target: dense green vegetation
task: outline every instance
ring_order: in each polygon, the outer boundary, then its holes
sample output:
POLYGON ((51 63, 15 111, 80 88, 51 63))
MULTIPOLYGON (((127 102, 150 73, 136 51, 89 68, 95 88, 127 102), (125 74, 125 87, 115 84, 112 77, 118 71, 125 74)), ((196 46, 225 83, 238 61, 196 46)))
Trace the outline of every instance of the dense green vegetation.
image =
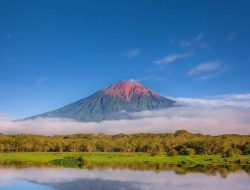
POLYGON ((130 134, 107 135, 103 134, 80 134, 60 136, 59 135, 53 136, 23 135, 0 135, 0 152, 146 152, 152 156, 163 153, 170 156, 185 155, 204 155, 221 154, 225 157, 230 157, 234 155, 250 155, 250 135, 226 135, 214 136, 190 133, 184 130, 178 130, 174 134, 170 133, 154 134, 150 133, 130 134))
POLYGON ((82 153, 64 152, 61 153, 59 152, 14 152, 12 153, 0 153, 0 162, 27 162, 41 164, 51 163, 59 165, 75 164, 79 164, 85 162, 84 164, 88 164, 119 163, 117 164, 126 163, 165 163, 170 164, 201 165, 235 165, 250 165, 250 155, 236 155, 232 157, 228 157, 226 158, 220 155, 204 155, 182 156, 169 156, 163 153, 153 156, 147 153, 135 153, 113 152, 86 152, 82 153))
POLYGON ((87 163, 87 162, 83 157, 81 154, 80 156, 76 157, 65 157, 58 159, 56 159, 49 162, 55 165, 57 165, 69 167, 82 167, 86 165, 87 163))
POLYGON ((151 156, 146 153, 121 153, 109 152, 105 153, 101 152, 95 153, 91 152, 79 153, 66 152, 62 153, 42 152, 43 153, 21 152, 16 153, 0 153, 0 165, 10 165, 19 168, 25 168, 33 166, 40 167, 56 167, 53 165, 57 165, 65 167, 73 167, 91 169, 119 169, 142 170, 152 170, 157 172, 164 170, 172 170, 179 174, 198 172, 205 173, 209 175, 214 175, 218 173, 223 177, 226 177, 231 172, 244 171, 250 174, 250 155, 239 155, 232 157, 224 158, 220 155, 206 155, 184 156, 168 156, 165 154, 160 154, 155 156, 151 156), (83 160, 87 160, 87 162, 83 162, 83 160), (237 162, 240 160, 241 163, 237 162))

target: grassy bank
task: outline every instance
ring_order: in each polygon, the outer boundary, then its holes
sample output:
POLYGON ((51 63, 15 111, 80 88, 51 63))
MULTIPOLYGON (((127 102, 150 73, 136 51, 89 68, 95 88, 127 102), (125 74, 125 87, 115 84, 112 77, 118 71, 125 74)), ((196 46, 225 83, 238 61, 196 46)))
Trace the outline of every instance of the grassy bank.
POLYGON ((245 164, 250 165, 250 155, 237 155, 232 157, 224 158, 220 155, 206 155, 184 156, 168 156, 165 154, 161 154, 153 156, 146 153, 125 153, 103 152, 98 152, 92 153, 94 152, 75 153, 67 152, 69 153, 62 152, 64 153, 52 152, 45 153, 43 152, 19 152, 17 153, 0 153, 0 162, 20 162, 41 163, 50 163, 54 160, 61 159, 68 157, 76 158, 82 155, 84 159, 89 163, 140 163, 144 162, 157 163, 176 164, 205 165, 211 165, 209 164, 218 165, 245 164))

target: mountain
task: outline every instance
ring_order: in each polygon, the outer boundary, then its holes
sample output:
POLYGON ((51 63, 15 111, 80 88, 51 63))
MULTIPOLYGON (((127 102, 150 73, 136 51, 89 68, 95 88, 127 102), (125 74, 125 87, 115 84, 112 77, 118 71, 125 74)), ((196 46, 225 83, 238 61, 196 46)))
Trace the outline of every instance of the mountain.
POLYGON ((79 121, 85 122, 94 121, 100 121, 110 119, 116 119, 115 114, 125 112, 135 112, 147 110, 157 110, 171 107, 175 106, 175 101, 166 98, 153 91, 139 83, 134 81, 121 81, 112 85, 107 88, 100 90, 92 95, 88 97, 75 102, 53 111, 38 115, 27 118, 25 119, 32 119, 40 117, 59 118, 66 118, 73 119, 79 121))

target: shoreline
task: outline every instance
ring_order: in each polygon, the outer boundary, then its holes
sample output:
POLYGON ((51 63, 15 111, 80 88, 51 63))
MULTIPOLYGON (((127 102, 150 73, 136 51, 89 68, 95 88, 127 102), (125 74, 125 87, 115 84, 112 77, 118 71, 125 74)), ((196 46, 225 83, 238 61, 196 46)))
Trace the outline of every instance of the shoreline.
POLYGON ((131 153, 123 152, 64 152, 10 152, 6 153, 0 153, 0 162, 27 162, 36 164, 37 163, 46 164, 51 163, 55 160, 67 158, 76 158, 80 156, 90 164, 111 163, 115 164, 115 163, 119 164, 128 163, 160 163, 171 164, 194 165, 250 165, 250 155, 235 155, 231 157, 223 157, 220 155, 203 155, 181 156, 168 156, 165 154, 159 154, 152 156, 146 153, 130 152, 131 153))

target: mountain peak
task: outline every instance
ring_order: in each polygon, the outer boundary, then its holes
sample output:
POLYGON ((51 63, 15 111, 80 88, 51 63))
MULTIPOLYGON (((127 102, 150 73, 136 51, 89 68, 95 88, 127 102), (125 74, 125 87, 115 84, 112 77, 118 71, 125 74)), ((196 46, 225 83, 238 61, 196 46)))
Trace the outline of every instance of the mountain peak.
POLYGON ((88 122, 108 120, 119 119, 131 118, 126 114, 128 112, 138 112, 148 110, 155 110, 164 109, 175 106, 175 101, 166 98, 160 95, 146 87, 136 81, 121 81, 114 84, 87 97, 62 107, 53 111, 48 112, 38 115, 27 118, 25 120, 29 119, 33 119, 41 117, 44 118, 64 118, 73 119, 77 121, 88 122), (125 113, 124 115, 122 114, 124 110, 126 111, 125 113))
POLYGON ((157 93, 144 86, 138 82, 133 80, 127 81, 123 81, 123 80, 117 83, 116 83, 105 89, 104 88, 104 93, 108 95, 119 96, 123 98, 128 101, 130 100, 137 95, 156 96, 160 96, 157 93))

